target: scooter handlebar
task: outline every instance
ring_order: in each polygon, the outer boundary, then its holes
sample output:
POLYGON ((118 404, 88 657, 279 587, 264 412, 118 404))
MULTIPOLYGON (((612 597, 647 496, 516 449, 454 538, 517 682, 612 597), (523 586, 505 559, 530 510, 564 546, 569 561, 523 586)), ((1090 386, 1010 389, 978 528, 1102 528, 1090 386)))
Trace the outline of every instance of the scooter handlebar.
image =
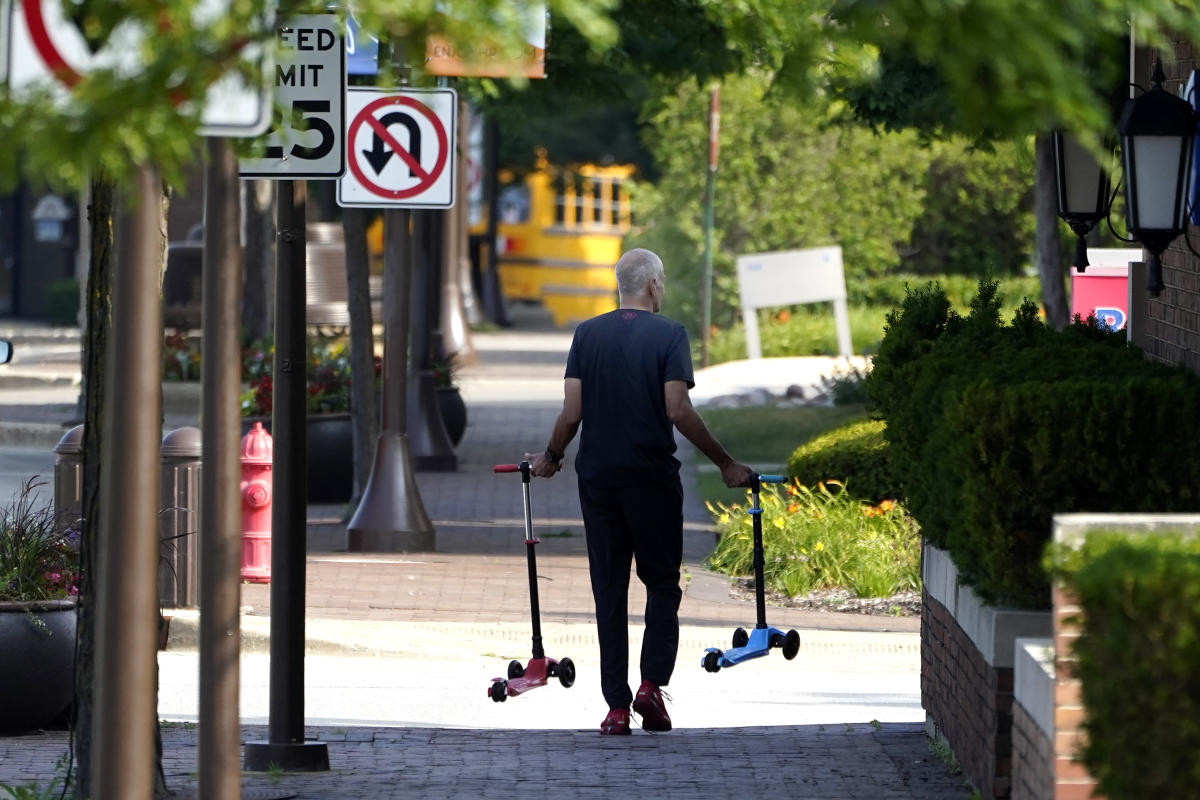
POLYGON ((512 473, 520 471, 520 464, 501 464, 493 466, 494 473, 512 473))
POLYGON ((762 483, 783 483, 787 481, 787 476, 770 474, 759 474, 759 481, 762 483))

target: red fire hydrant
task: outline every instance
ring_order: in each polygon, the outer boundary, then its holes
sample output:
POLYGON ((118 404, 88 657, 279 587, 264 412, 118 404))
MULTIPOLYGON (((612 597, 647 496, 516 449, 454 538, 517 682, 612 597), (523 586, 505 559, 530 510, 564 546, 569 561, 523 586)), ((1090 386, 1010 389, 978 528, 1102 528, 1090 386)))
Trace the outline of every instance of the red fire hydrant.
POLYGON ((270 583, 271 568, 272 437, 262 426, 262 422, 256 422, 253 428, 242 439, 241 464, 242 542, 241 579, 253 583, 270 583))

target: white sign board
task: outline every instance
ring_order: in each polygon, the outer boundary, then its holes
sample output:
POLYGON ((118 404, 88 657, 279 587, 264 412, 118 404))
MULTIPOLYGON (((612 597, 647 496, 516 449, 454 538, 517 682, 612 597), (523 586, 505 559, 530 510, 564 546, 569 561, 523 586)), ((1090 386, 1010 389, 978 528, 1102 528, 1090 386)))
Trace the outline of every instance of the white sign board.
MULTIPOLYGON (((96 52, 92 52, 81 32, 64 12, 64 0, 8 0, 10 6, 6 19, 6 77, 9 87, 15 92, 32 87, 50 87, 66 103, 71 89, 92 69, 112 69, 119 75, 136 76, 143 67, 138 58, 143 34, 132 22, 119 25, 96 52)), ((252 136, 261 134, 270 123, 269 96, 259 81, 245 79, 234 70, 215 81, 209 88, 201 113, 201 134, 209 136, 252 136)), ((197 24, 203 25, 228 14, 232 0, 201 0, 193 16, 197 24)), ((241 52, 243 62, 254 65, 254 74, 264 74, 267 64, 261 47, 252 43, 241 52)))
POLYGON ((343 207, 448 208, 454 205, 457 119, 457 95, 453 89, 414 90, 410 89, 361 89, 351 86, 347 91, 346 127, 347 170, 338 182, 337 201, 343 207))
POLYGON ((345 171, 345 149, 343 140, 345 125, 346 50, 343 27, 337 17, 329 14, 296 16, 277 27, 274 92, 276 120, 262 143, 262 157, 241 159, 239 169, 242 177, 301 178, 337 178, 345 171))
POLYGON ((850 333, 841 247, 836 246, 808 249, 743 255, 737 258, 736 265, 749 358, 761 358, 761 346, 756 313, 758 309, 833 300, 840 355, 848 357, 853 355, 850 333))

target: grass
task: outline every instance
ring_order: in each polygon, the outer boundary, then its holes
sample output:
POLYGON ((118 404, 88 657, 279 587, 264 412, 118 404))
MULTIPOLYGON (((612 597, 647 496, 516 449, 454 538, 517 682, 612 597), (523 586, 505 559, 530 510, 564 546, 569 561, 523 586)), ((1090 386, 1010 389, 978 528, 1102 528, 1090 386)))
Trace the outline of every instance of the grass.
MULTIPOLYGON (((779 407, 771 406, 717 409, 701 409, 700 414, 712 433, 730 452, 734 458, 764 473, 784 473, 789 456, 795 449, 818 435, 866 414, 861 404, 830 407, 779 407)), ((728 504, 740 502, 745 490, 725 488, 718 471, 701 456, 699 461, 698 492, 703 499, 728 504)))

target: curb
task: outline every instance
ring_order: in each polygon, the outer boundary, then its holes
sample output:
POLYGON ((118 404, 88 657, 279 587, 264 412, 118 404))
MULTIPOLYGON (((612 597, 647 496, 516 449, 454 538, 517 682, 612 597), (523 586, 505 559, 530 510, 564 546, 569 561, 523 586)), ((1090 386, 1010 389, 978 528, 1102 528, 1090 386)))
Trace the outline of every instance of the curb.
MULTIPOLYGON (((306 618, 305 625, 305 654, 349 657, 394 658, 465 655, 476 659, 484 654, 508 653, 515 657, 528 649, 531 633, 528 623, 483 624, 429 621, 412 622, 306 618)), ((918 668, 920 659, 920 637, 918 632, 893 632, 805 629, 801 631, 803 654, 808 661, 840 662, 869 660, 875 668, 885 662, 898 669, 918 668)), ((566 649, 599 651, 595 625, 590 623, 543 623, 542 632, 546 640, 566 649)), ((198 652, 199 612, 192 609, 167 609, 163 613, 171 617, 166 652, 198 652)), ((694 651, 698 658, 706 647, 725 645, 729 632, 726 627, 683 625, 680 630, 680 664, 694 651)), ((243 611, 240 616, 242 654, 270 654, 270 617, 243 611)), ((640 648, 641 628, 631 624, 631 653, 640 648)))

